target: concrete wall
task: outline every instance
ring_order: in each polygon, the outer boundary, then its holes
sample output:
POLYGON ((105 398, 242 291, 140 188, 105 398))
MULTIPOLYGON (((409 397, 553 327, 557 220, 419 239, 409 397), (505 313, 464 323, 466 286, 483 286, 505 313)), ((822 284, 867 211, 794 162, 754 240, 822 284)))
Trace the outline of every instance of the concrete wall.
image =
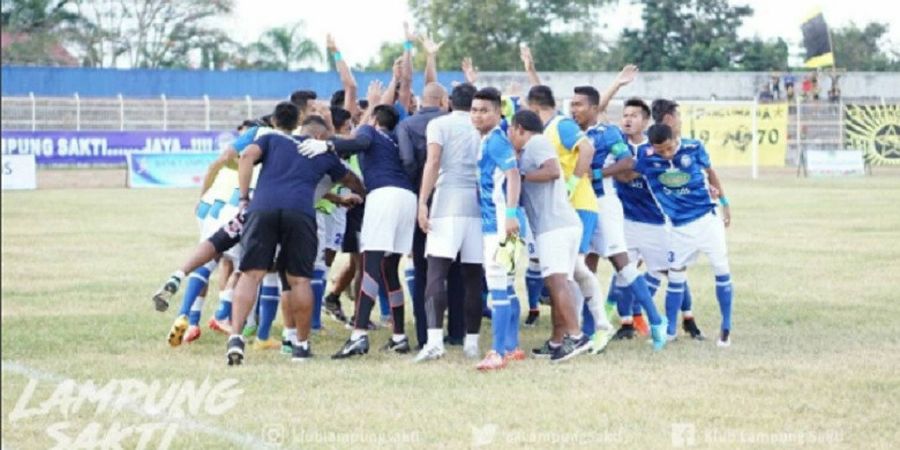
MULTIPOLYGON (((333 72, 208 71, 196 70, 160 70, 138 69, 133 70, 2 66, 2 96, 27 96, 30 91, 37 96, 71 96, 77 92, 83 97, 114 97, 121 94, 127 97, 158 97, 162 94, 175 98, 179 97, 242 98, 248 95, 255 98, 285 98, 291 91, 302 88, 315 90, 321 98, 328 98, 340 85, 339 76, 333 72)), ((664 97, 705 100, 714 95, 720 99, 751 99, 768 77, 769 73, 735 72, 709 72, 703 73, 653 72, 641 73, 635 82, 619 93, 619 98, 635 95, 649 98, 664 97)), ((900 73, 857 72, 845 74, 840 81, 844 98, 900 98, 900 73)), ((551 86, 558 98, 569 98, 575 85, 590 84, 604 90, 615 77, 616 73, 543 72, 541 76, 543 82, 551 86)), ((511 82, 517 81, 523 89, 527 88, 527 79, 522 72, 498 73, 481 73, 478 84, 482 86, 492 85, 505 90, 511 82)), ((390 73, 356 73, 360 96, 364 96, 369 81, 376 78, 388 82, 390 73)), ((441 72, 438 79, 446 86, 463 79, 461 72, 441 72)), ((414 89, 421 93, 423 77, 421 72, 415 72, 414 89)), ((821 77, 820 92, 825 95, 831 84, 827 77, 821 77)))

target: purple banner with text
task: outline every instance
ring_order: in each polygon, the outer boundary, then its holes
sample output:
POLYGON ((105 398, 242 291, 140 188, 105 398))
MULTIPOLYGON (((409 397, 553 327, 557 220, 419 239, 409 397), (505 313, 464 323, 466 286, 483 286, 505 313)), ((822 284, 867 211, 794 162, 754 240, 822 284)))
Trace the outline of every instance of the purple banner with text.
POLYGON ((0 134, 3 155, 34 154, 38 166, 117 165, 125 165, 127 153, 194 153, 219 152, 229 144, 235 137, 231 132, 205 131, 16 131, 3 130, 0 134))

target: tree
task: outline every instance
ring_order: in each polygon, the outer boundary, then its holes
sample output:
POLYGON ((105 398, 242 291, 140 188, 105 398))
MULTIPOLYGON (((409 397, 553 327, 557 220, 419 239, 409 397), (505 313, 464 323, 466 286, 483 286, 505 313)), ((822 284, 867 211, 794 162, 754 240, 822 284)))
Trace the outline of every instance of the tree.
POLYGON ((303 23, 299 22, 291 26, 274 28, 265 32, 258 41, 249 47, 254 59, 250 67, 267 70, 289 70, 303 68, 302 63, 307 62, 315 63, 322 60, 322 53, 316 43, 302 34, 303 23))
POLYGON ((620 54, 629 59, 646 71, 706 71, 728 69, 740 60, 742 45, 736 33, 744 18, 752 15, 753 9, 747 6, 730 6, 726 0, 661 0, 655 1, 643 0, 644 9, 642 14, 643 26, 642 30, 628 29, 623 31, 620 41, 620 54))
POLYGON ((740 45, 740 52, 735 69, 747 71, 768 71, 772 70, 781 71, 788 69, 788 45, 783 39, 779 38, 774 41, 764 41, 758 38, 742 41, 740 45))
MULTIPOLYGON (((518 46, 521 42, 530 44, 541 70, 594 70, 602 57, 598 38, 592 31, 596 24, 596 14, 599 7, 611 0, 531 0, 524 2, 517 0, 409 0, 409 6, 422 32, 431 33, 436 41, 445 41, 438 59, 438 67, 442 70, 458 70, 461 59, 470 56, 481 70, 521 70, 518 46)), ((383 47, 380 57, 372 67, 390 67, 390 47, 383 47)))
POLYGON ((3 0, 0 15, 3 31, 9 33, 10 43, 2 50, 2 64, 49 65, 60 64, 59 55, 55 55, 53 49, 60 47, 71 29, 81 22, 81 18, 65 8, 70 0, 3 0))
POLYGON ((889 24, 873 22, 868 24, 861 28, 852 23, 842 28, 833 31, 832 39, 835 64, 839 67, 854 71, 884 71, 900 69, 900 54, 895 50, 890 53, 884 52, 882 42, 889 32, 889 24))
POLYGON ((116 67, 123 57, 128 67, 156 68, 163 67, 190 67, 190 53, 206 46, 212 36, 223 36, 223 32, 214 26, 212 19, 230 13, 233 8, 233 0, 139 0, 115 2, 98 0, 71 0, 69 4, 76 14, 85 19, 78 29, 76 40, 84 54, 84 65, 95 67, 116 67))

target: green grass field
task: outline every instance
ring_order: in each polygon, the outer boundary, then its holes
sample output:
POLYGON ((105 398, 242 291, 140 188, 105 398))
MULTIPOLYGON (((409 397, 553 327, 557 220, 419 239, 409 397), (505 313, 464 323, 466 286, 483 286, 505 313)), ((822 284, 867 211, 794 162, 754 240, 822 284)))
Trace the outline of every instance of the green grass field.
MULTIPOLYGON (((171 350, 164 340, 178 304, 163 314, 154 311, 149 296, 196 242, 196 227, 191 215, 195 193, 189 190, 61 189, 2 194, 2 444, 11 449, 86 446, 129 426, 170 426, 174 436, 170 442, 161 429, 150 437, 146 448, 254 448, 413 447, 463 448, 475 446, 557 448, 896 448, 900 443, 900 274, 900 172, 889 171, 869 178, 796 180, 792 174, 765 174, 757 182, 738 176, 724 177, 735 215, 728 237, 735 292, 733 346, 723 350, 713 343, 679 340, 655 355, 644 341, 614 342, 603 356, 585 356, 559 366, 529 359, 498 373, 479 374, 454 346, 446 359, 425 365, 411 365, 409 358, 373 353, 363 359, 335 362, 328 359, 348 333, 329 320, 326 332, 313 338, 314 361, 299 366, 276 352, 249 351, 243 368, 225 367, 224 338, 206 330, 198 343, 171 350), (180 418, 143 407, 142 398, 120 407, 91 400, 66 404, 68 379, 83 389, 90 380, 99 388, 134 378, 137 387, 160 382, 153 401, 165 404, 164 392, 187 381, 227 386, 230 402, 200 392, 195 398, 210 400, 180 418)), ((711 272, 705 260, 689 271, 699 325, 712 337, 720 321, 711 272)), ((548 310, 540 327, 523 332, 524 348, 538 345, 548 334, 548 310)), ((124 449, 140 445, 136 432, 120 441, 124 449)), ((209 299, 204 312, 204 323, 217 305, 209 299)), ((378 330, 373 343, 380 344, 388 335, 378 330)), ((605 290, 609 269, 605 266, 600 276, 605 290)), ((128 403, 119 389, 112 398, 128 403)))

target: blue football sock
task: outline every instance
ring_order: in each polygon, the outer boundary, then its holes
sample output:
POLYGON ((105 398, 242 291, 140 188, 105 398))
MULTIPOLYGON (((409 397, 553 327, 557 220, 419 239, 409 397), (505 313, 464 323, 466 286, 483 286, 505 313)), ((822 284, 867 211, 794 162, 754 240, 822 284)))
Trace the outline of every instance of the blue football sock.
POLYGON ((191 307, 190 311, 188 315, 189 321, 189 326, 197 326, 199 323, 201 317, 201 313, 204 305, 205 298, 198 296, 193 303, 191 307))
POLYGON ((683 312, 690 312, 692 308, 692 298, 689 287, 688 283, 686 281, 684 289, 683 299, 680 310, 683 312))
POLYGON ((526 271, 525 280, 528 298, 529 309, 534 310, 538 309, 541 291, 544 286, 544 282, 540 272, 530 268, 526 271))
POLYGON ((215 313, 215 319, 219 321, 223 321, 229 319, 231 315, 233 289, 228 289, 221 292, 219 296, 219 303, 218 308, 215 313))
POLYGON ((507 337, 505 346, 505 350, 509 352, 513 351, 519 347, 519 323, 521 312, 520 303, 516 292, 513 286, 509 285, 507 290, 508 298, 510 302, 510 316, 507 331, 507 337))
MULTIPOLYGON (((632 316, 638 316, 642 315, 643 310, 640 303, 633 300, 633 295, 630 294, 630 290, 626 290, 626 292, 629 297, 627 301, 631 304, 632 312, 632 316)), ((651 298, 652 301, 652 295, 651 298)), ((654 305, 655 307, 655 302, 654 305)))
POLYGON ((493 341, 492 344, 492 349, 501 355, 505 355, 506 351, 505 346, 507 337, 507 330, 510 324, 511 308, 510 303, 506 289, 490 290, 492 311, 492 320, 491 324, 493 341))
POLYGON ((378 296, 381 318, 391 317, 391 310, 389 298, 383 282, 379 282, 379 296, 378 296))
POLYGON ((278 306, 280 295, 278 275, 268 274, 263 280, 259 298, 259 314, 257 336, 258 340, 265 340, 269 339, 272 324, 278 311, 278 306))
POLYGON ((624 318, 631 315, 632 305, 635 304, 634 297, 629 289, 622 289, 622 287, 617 285, 612 285, 611 297, 616 298, 616 313, 618 313, 620 318, 624 318))
POLYGON ((311 281, 311 286, 313 294, 314 303, 312 312, 311 325, 311 329, 318 330, 322 328, 321 313, 326 280, 326 270, 322 269, 315 269, 313 272, 313 277, 311 281))
POLYGON ((733 291, 730 274, 716 275, 716 295, 722 317, 721 330, 731 330, 731 316, 733 296, 733 291))
POLYGON ((683 296, 685 281, 675 281, 671 275, 667 289, 666 296, 666 314, 668 322, 667 333, 668 335, 672 336, 676 335, 677 315, 680 307, 683 301, 683 296))
POLYGON ((648 321, 652 325, 659 325, 662 320, 654 304, 644 277, 638 271, 635 263, 631 263, 619 272, 619 276, 621 276, 624 283, 627 283, 627 289, 634 302, 640 305, 646 313, 648 321))
POLYGON ((404 273, 408 291, 409 296, 411 299, 415 290, 415 267, 412 259, 407 259, 407 262, 404 273))
POLYGON ((596 326, 594 318, 588 306, 588 302, 594 300, 586 297, 582 309, 582 324, 581 329, 583 333, 589 336, 593 336, 596 330, 596 326))
POLYGON ((215 263, 212 262, 197 269, 190 274, 186 285, 179 314, 182 315, 188 315, 195 300, 206 288, 210 276, 215 267, 215 263), (211 269, 209 264, 212 264, 211 269))
POLYGON ((661 285, 661 280, 647 271, 644 276, 651 298, 655 297, 656 292, 657 292, 661 285))
POLYGON ((491 320, 492 316, 492 311, 491 307, 488 302, 489 292, 485 286, 482 292, 482 305, 483 307, 482 316, 491 320))

